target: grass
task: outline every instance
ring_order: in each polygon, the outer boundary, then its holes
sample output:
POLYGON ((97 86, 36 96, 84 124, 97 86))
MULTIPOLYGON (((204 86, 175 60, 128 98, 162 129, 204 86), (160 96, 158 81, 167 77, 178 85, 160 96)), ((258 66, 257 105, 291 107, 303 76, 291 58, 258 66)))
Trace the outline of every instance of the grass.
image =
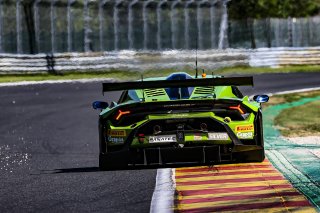
POLYGON ((264 104, 263 106, 266 107, 270 106, 284 103, 288 103, 292 102, 297 101, 303 98, 310 98, 320 96, 320 91, 309 91, 311 92, 294 93, 282 95, 278 95, 270 97, 270 98, 269 102, 264 104))
MULTIPOLYGON (((283 136, 290 137, 306 136, 315 135, 320 136, 320 122, 319 118, 320 112, 320 101, 316 101, 304 105, 283 110, 275 119, 274 124, 279 130, 283 136)), ((273 96, 271 97, 269 102, 265 105, 266 107, 278 104, 294 102, 299 100, 303 98, 310 98, 320 96, 320 91, 313 91, 311 92, 307 92, 290 94, 273 96)))
POLYGON ((294 107, 290 109, 283 110, 275 119, 275 123, 283 136, 291 137, 316 135, 320 136, 320 123, 319 119, 320 111, 320 101, 316 101, 298 107, 294 107))
MULTIPOLYGON (((195 71, 189 67, 180 70, 174 69, 162 69, 139 72, 141 71, 130 71, 118 70, 104 71, 76 72, 68 72, 61 74, 57 75, 45 73, 39 74, 0 74, 0 82, 8 82, 31 81, 54 80, 78 79, 103 78, 111 78, 125 80, 133 80, 140 79, 142 73, 144 78, 151 77, 166 76, 173 72, 183 71, 193 75, 195 74, 195 71)), ((281 73, 304 72, 320 72, 320 66, 305 66, 301 65, 299 66, 293 66, 278 68, 261 67, 261 68, 250 67, 244 66, 223 68, 215 70, 206 70, 207 74, 227 75, 238 74, 250 74, 273 73, 281 73)), ((198 72, 201 73, 201 71, 198 72)))

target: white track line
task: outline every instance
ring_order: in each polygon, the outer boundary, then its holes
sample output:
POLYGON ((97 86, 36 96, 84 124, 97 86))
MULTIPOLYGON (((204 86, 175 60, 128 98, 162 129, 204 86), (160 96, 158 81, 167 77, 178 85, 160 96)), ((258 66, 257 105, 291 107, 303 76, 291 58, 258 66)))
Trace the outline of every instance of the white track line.
POLYGON ((175 169, 172 169, 166 168, 164 169, 158 169, 157 172, 155 189, 153 193, 150 209, 150 213, 170 213, 174 211, 174 205, 175 183, 175 169))
MULTIPOLYGON (((271 93, 267 93, 268 96, 281 95, 288 94, 297 93, 304 92, 308 92, 320 90, 320 87, 315 87, 313 88, 300 89, 294 90, 290 90, 279 92, 271 93)), ((254 95, 250 95, 249 98, 252 99, 253 99, 254 95)))
POLYGON ((295 93, 306 92, 320 90, 320 87, 315 87, 313 88, 307 88, 303 89, 291 90, 281 92, 271 93, 271 95, 277 95, 288 94, 295 93))
POLYGON ((70 83, 88 83, 93 82, 110 81, 108 82, 113 81, 115 80, 111 78, 94 78, 90 79, 85 79, 67 80, 53 80, 35 81, 24 81, 16 82, 0 83, 0 87, 17 86, 35 85, 48 84, 53 84, 70 83))

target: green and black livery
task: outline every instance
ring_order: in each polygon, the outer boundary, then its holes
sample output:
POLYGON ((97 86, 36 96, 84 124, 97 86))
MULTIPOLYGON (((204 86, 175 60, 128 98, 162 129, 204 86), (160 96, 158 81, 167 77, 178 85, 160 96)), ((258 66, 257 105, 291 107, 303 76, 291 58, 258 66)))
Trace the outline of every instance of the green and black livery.
POLYGON ((206 76, 206 78, 194 78, 185 73, 174 73, 165 78, 152 78, 134 82, 103 83, 103 92, 123 90, 118 103, 112 102, 110 105, 104 102, 97 101, 93 103, 93 108, 102 110, 99 116, 99 141, 100 145, 99 166, 102 170, 125 168, 129 166, 151 165, 164 166, 183 164, 214 164, 224 162, 261 162, 265 158, 263 138, 261 103, 268 101, 268 96, 264 95, 256 96, 251 101, 248 96, 243 96, 237 86, 253 86, 253 77, 234 77, 206 76))

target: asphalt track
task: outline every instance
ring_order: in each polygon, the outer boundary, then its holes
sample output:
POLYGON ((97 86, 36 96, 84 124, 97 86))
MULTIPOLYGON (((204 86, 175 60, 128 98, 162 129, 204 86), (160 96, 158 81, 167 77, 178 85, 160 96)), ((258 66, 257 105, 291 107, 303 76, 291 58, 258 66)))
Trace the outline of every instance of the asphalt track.
MULTIPOLYGON (((117 100, 119 92, 107 93, 103 97, 101 91, 101 83, 71 83, 0 87, 0 203, 0 212, 56 212, 60 211, 67 212, 149 212, 150 204, 155 184, 157 169, 113 171, 101 172, 97 169, 98 162, 98 143, 97 124, 98 112, 91 109, 91 103, 96 100, 117 100)), ((242 89, 247 94, 270 93, 316 87, 320 87, 320 73, 296 73, 294 74, 276 74, 258 75, 254 77, 256 87, 242 89)))

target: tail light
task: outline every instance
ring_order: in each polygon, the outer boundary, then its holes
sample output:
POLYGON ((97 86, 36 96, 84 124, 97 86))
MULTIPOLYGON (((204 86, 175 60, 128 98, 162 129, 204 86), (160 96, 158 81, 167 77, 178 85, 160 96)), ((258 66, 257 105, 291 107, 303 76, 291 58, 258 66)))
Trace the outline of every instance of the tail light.
POLYGON ((115 116, 115 120, 119 121, 123 115, 126 115, 131 113, 131 112, 127 110, 128 111, 122 111, 119 109, 115 116))
POLYGON ((241 114, 245 114, 245 113, 244 109, 241 108, 241 104, 240 104, 236 106, 230 106, 229 109, 236 110, 240 112, 241 114))
POLYGON ((145 135, 143 134, 138 134, 138 139, 139 143, 144 143, 145 137, 145 135))

